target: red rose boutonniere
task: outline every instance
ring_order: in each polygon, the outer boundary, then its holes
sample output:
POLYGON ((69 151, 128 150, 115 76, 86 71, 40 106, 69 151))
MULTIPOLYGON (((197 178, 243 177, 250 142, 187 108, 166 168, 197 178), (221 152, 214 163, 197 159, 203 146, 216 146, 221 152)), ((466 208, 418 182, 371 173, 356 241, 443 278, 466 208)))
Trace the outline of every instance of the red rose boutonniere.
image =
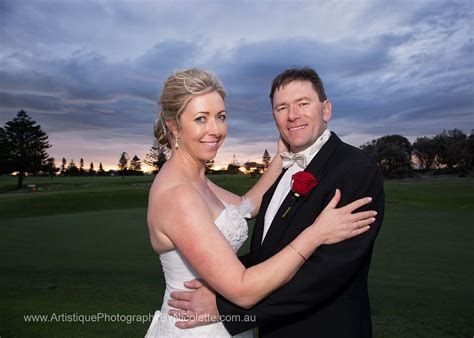
POLYGON ((286 210, 282 217, 283 219, 287 215, 296 201, 298 197, 303 196, 310 192, 314 187, 316 187, 319 182, 317 178, 309 172, 300 171, 296 173, 292 176, 292 185, 293 197, 292 195, 293 200, 291 205, 286 210))

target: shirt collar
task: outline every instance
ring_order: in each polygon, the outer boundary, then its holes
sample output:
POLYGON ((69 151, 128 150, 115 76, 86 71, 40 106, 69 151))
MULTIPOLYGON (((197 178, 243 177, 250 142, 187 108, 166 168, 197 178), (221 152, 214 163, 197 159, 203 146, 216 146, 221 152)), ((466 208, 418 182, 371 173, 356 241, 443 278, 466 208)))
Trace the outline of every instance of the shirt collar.
POLYGON ((324 131, 316 140, 311 146, 300 152, 297 154, 304 154, 307 160, 308 165, 317 153, 327 141, 330 137, 331 133, 329 129, 325 129, 324 131))

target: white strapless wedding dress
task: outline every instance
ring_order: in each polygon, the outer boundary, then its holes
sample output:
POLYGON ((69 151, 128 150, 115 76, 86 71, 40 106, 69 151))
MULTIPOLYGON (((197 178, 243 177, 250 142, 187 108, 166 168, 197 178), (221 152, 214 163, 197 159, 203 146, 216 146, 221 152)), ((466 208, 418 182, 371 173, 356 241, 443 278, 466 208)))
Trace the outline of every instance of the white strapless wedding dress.
MULTIPOLYGON (((161 311, 156 311, 151 324, 146 334, 145 338, 166 337, 164 338, 199 337, 232 337, 221 322, 189 329, 180 329, 175 326, 177 319, 167 314, 170 308, 167 302, 170 298, 170 293, 174 291, 190 291, 184 287, 183 283, 200 277, 182 255, 178 251, 174 250, 159 255, 165 277, 166 287, 161 311)), ((239 207, 228 204, 215 221, 215 224, 227 240, 236 253, 248 236, 248 228, 247 223, 244 217, 250 210, 250 206, 245 202, 239 207)), ((246 338, 253 337, 252 331, 248 331, 233 337, 246 338)))

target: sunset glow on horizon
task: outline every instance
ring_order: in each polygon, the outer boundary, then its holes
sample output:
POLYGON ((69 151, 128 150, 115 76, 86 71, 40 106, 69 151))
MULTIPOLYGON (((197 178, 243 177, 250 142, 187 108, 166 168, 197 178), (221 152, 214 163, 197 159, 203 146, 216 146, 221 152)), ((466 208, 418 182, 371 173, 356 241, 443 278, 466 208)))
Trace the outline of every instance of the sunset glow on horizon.
POLYGON ((433 136, 445 130, 459 129, 468 134, 474 127, 474 67, 472 18, 474 13, 473 1, 405 1, 323 2, 253 2, 206 1, 193 3, 143 1, 139 2, 93 1, 80 2, 46 1, 9 1, 1 1, 0 60, 0 125, 13 119, 19 110, 24 109, 49 136, 51 147, 48 151, 59 166, 63 156, 69 164, 72 158, 77 164, 82 157, 88 169, 91 161, 97 169, 101 161, 105 169, 116 169, 121 152, 127 152, 131 159, 135 154, 143 161, 153 142, 153 125, 159 110, 156 103, 165 79, 175 71, 195 66, 212 72, 220 78, 228 94, 226 101, 228 135, 214 162, 219 166, 228 165, 236 155, 239 162, 260 161, 265 149, 275 157, 278 136, 268 96, 273 78, 284 69, 297 65, 314 67, 321 77, 333 106, 329 128, 346 142, 357 147, 373 139, 386 135, 400 134, 412 142, 419 136, 433 136))

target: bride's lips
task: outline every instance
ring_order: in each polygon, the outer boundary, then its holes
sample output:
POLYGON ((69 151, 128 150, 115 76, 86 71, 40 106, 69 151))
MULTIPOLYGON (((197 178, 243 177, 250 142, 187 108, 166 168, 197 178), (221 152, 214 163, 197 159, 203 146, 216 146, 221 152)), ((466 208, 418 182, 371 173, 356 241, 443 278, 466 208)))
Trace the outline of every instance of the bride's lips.
POLYGON ((219 140, 213 140, 211 141, 200 141, 201 144, 205 147, 211 149, 217 148, 218 144, 219 144, 219 140))
POLYGON ((288 132, 289 130, 290 132, 299 130, 303 129, 307 127, 307 124, 303 124, 305 125, 301 125, 288 128, 288 132))

